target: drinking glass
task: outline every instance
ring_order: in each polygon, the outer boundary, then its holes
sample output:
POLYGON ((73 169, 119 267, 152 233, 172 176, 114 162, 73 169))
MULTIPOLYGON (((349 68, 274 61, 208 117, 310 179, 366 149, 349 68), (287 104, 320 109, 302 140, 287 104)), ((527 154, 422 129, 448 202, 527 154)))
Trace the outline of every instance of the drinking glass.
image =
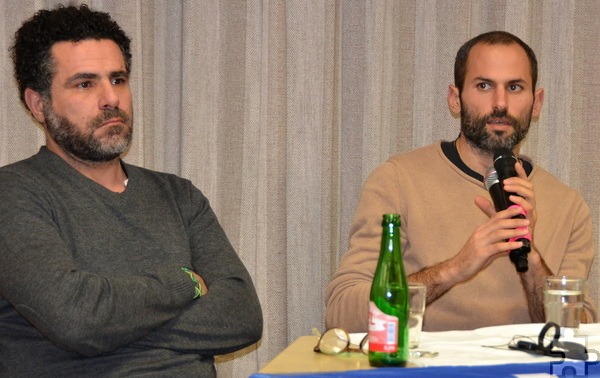
POLYGON ((585 279, 581 278, 564 276, 551 276, 546 278, 544 289, 544 298, 545 318, 546 322, 553 322, 561 326, 561 334, 567 336, 574 336, 578 335, 583 308, 585 279))
POLYGON ((418 347, 421 333, 426 302, 426 285, 418 283, 409 283, 409 348, 414 349, 418 347))

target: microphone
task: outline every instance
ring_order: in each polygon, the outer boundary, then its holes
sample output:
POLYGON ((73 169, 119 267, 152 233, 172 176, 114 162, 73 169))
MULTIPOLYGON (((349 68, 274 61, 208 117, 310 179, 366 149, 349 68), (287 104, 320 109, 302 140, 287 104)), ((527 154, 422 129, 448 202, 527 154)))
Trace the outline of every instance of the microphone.
MULTIPOLYGON (((497 149, 494 155, 494 165, 487 170, 484 180, 485 187, 489 192, 497 212, 513 207, 518 207, 521 211, 521 213, 512 218, 524 219, 526 214, 520 206, 513 203, 509 200, 510 193, 505 192, 502 186, 503 182, 506 178, 519 176, 514 167, 517 160, 511 150, 507 148, 497 149)), ((515 265, 517 272, 526 272, 528 269, 528 264, 527 255, 531 249, 530 243, 531 239, 530 233, 521 237, 508 239, 511 241, 519 241, 523 243, 522 247, 509 251, 509 255, 511 262, 515 265)))

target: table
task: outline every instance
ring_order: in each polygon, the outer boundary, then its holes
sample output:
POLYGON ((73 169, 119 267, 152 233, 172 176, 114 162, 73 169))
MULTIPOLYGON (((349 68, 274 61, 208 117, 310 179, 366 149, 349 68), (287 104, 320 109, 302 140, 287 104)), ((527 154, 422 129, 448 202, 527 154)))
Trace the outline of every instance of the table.
MULTIPOLYGON (((436 358, 411 358, 407 368, 374 368, 370 367, 366 356, 360 353, 346 353, 336 356, 329 356, 314 352, 313 348, 319 340, 314 336, 302 336, 296 340, 251 378, 268 378, 289 376, 300 377, 361 377, 365 376, 398 377, 406 376, 417 377, 444 376, 444 378, 485 376, 508 377, 529 375, 538 377, 551 375, 590 376, 600 377, 600 324, 581 324, 580 336, 568 340, 585 345, 588 351, 589 361, 580 361, 533 354, 509 349, 507 345, 516 335, 527 336, 537 342, 537 337, 544 324, 522 324, 481 328, 469 331, 423 332, 418 350, 430 350, 440 352, 436 358)), ((360 339, 362 335, 352 335, 354 339, 360 339)))

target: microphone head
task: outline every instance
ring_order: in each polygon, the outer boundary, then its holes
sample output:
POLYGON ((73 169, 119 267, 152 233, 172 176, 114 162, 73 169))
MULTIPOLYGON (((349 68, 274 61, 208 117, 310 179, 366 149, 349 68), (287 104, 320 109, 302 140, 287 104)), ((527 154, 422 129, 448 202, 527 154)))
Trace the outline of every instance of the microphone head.
POLYGON ((508 148, 503 147, 496 150, 494 154, 494 160, 493 164, 498 174, 498 178, 502 181, 510 177, 514 177, 518 176, 515 168, 515 164, 517 160, 512 151, 508 148))
POLYGON ((486 171, 484 178, 484 185, 487 191, 488 190, 495 208, 497 212, 508 208, 512 203, 508 198, 507 193, 503 189, 500 183, 499 175, 494 166, 490 166, 486 171))
POLYGON ((495 163, 499 158, 510 158, 516 160, 516 159, 512 150, 506 147, 502 147, 495 150, 493 159, 495 163))
POLYGON ((493 184, 499 183, 499 180, 497 172, 493 166, 490 166, 486 171, 484 178, 484 184, 485 188, 489 191, 493 184))

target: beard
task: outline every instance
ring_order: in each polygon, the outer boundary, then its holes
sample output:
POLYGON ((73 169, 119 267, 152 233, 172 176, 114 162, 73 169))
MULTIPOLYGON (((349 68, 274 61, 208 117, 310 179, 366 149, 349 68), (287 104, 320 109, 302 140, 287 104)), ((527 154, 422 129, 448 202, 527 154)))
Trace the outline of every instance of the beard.
POLYGON ((132 118, 122 110, 117 108, 102 111, 102 113, 94 118, 88 123, 83 131, 79 130, 76 124, 72 122, 68 119, 54 112, 48 101, 44 109, 47 131, 57 144, 68 154, 80 160, 95 163, 108 162, 118 157, 128 149, 132 139, 132 118), (103 123, 112 118, 122 118, 124 125, 112 126, 107 130, 106 135, 101 138, 94 135, 95 130, 99 128, 103 123))
POLYGON ((519 119, 508 114, 506 109, 502 110, 495 110, 490 114, 479 117, 466 106, 461 105, 461 131, 470 145, 480 150, 491 153, 500 148, 508 148, 512 150, 518 144, 526 137, 530 126, 532 113, 532 108, 519 119), (498 131, 492 132, 487 130, 486 125, 491 118, 502 118, 508 121, 514 131, 509 134, 503 131, 498 131))

